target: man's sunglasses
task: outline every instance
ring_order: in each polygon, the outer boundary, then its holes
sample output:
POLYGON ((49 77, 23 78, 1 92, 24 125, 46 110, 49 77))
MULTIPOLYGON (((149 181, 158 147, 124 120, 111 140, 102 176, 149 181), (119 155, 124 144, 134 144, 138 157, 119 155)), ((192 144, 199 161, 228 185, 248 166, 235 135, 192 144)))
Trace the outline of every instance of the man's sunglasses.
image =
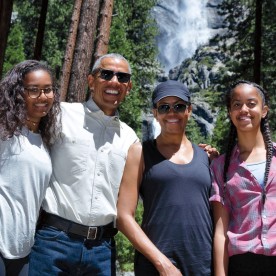
POLYGON ((115 71, 100 68, 99 67, 98 72, 100 72, 100 73, 99 77, 107 81, 109 81, 116 75, 118 82, 123 83, 128 83, 130 81, 131 75, 131 74, 123 72, 113 72, 115 71))
POLYGON ((172 108, 174 112, 177 113, 185 112, 185 111, 187 108, 187 104, 178 103, 180 104, 176 104, 172 106, 168 104, 162 104, 157 107, 157 110, 159 114, 165 114, 169 113, 172 108))

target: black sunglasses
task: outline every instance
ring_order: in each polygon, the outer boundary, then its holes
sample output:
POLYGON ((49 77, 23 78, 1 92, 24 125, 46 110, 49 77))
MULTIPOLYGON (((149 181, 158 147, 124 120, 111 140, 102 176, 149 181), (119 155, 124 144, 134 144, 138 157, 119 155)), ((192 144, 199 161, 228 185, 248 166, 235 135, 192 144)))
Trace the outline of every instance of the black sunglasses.
POLYGON ((131 75, 131 74, 123 72, 115 72, 111 70, 99 68, 98 71, 100 73, 99 77, 107 81, 110 81, 113 77, 115 74, 119 82, 122 83, 128 83, 130 81, 131 75))
POLYGON ((159 114, 165 114, 169 113, 172 108, 175 113, 185 112, 186 108, 187 108, 187 104, 178 103, 180 104, 176 104, 172 106, 168 104, 162 104, 157 107, 157 110, 159 114))

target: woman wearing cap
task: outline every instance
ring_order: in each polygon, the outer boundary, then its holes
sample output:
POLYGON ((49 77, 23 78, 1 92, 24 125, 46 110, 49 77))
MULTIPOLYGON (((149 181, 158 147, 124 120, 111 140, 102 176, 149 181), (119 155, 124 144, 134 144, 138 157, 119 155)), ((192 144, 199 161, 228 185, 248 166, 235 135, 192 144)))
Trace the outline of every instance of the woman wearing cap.
POLYGON ((211 186, 208 157, 204 150, 190 142, 185 134, 185 129, 192 111, 189 92, 186 86, 179 82, 170 80, 160 84, 155 88, 152 98, 154 116, 161 126, 161 133, 156 139, 133 145, 129 151, 125 168, 119 192, 117 226, 120 231, 126 235, 136 249, 135 264, 135 275, 211 275, 212 243, 213 228, 210 212, 209 198, 211 186), (143 199, 144 210, 142 226, 137 225, 134 217, 139 195, 143 199))

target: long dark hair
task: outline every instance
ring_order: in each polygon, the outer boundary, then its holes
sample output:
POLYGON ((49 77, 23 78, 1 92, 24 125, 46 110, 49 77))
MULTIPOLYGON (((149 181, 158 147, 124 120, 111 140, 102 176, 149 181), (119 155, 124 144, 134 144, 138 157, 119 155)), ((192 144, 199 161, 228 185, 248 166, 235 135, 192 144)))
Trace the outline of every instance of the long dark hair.
MULTIPOLYGON (((266 165, 264 179, 264 188, 267 182, 273 153, 273 142, 272 144, 270 129, 269 130, 268 114, 263 118, 261 120, 261 130, 264 140, 267 152, 266 155, 266 165)), ((263 105, 267 105, 269 108, 269 96, 266 90, 265 90, 259 85, 253 82, 248 81, 244 80, 239 80, 232 85, 230 89, 226 94, 225 100, 228 111, 230 110, 231 100, 234 89, 238 86, 243 84, 247 84, 252 86, 256 88, 262 99, 263 105)), ((226 186, 227 180, 227 174, 233 149, 237 142, 237 133, 236 128, 230 119, 230 129, 228 139, 228 144, 225 156, 224 171, 223 178, 224 176, 224 191, 226 186)))
POLYGON ((23 82, 26 75, 33 71, 42 70, 48 72, 52 80, 54 91, 54 100, 52 108, 49 111, 46 116, 42 117, 39 126, 39 130, 42 137, 43 141, 49 149, 53 142, 59 135, 61 126, 58 117, 59 112, 60 114, 59 94, 53 72, 49 66, 46 63, 34 60, 26 60, 16 65, 5 75, 0 84, 0 139, 5 140, 14 136, 18 136, 22 133, 22 129, 26 124, 27 115, 26 104, 23 96, 24 94, 24 87, 23 82))

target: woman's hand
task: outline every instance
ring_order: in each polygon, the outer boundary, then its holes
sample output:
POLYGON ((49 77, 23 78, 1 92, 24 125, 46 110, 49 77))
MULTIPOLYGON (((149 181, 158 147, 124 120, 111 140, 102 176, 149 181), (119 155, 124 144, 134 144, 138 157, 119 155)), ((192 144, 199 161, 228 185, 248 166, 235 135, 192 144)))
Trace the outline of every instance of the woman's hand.
POLYGON ((158 265, 156 265, 156 269, 157 269, 160 275, 161 276, 181 276, 182 274, 179 269, 175 266, 173 264, 167 257, 163 255, 164 258, 162 259, 158 265))

